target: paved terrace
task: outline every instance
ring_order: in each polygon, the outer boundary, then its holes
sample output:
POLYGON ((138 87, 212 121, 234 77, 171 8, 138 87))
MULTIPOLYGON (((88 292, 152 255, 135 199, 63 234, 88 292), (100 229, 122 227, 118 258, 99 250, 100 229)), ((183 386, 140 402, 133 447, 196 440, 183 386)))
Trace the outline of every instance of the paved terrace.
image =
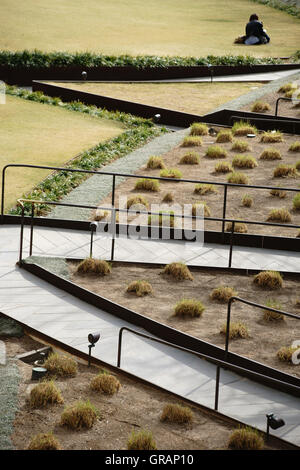
MULTIPOLYGON (((110 364, 116 365, 118 331, 123 326, 133 326, 101 310, 89 305, 19 268, 15 264, 18 257, 20 227, 1 225, 0 230, 1 237, 0 256, 0 311, 5 314, 43 333, 80 351, 88 352, 87 335, 94 331, 101 331, 101 339, 93 350, 93 355, 110 364)), ((192 355, 135 336, 125 331, 123 341, 122 368, 169 390, 209 407, 214 408, 215 374, 215 366, 192 355)), ((300 446, 300 412, 299 399, 261 385, 228 371, 221 370, 219 411, 243 422, 266 430, 266 413, 276 413, 285 420, 286 425, 275 432, 277 436, 300 446)), ((85 256, 89 249, 89 234, 85 232, 44 228, 35 228, 33 254, 52 256, 85 256)), ((178 261, 179 242, 140 242, 120 239, 116 243, 115 259, 140 260, 151 255, 153 260, 159 256, 161 262, 178 261)), ((257 268, 290 269, 294 271, 300 255, 286 252, 269 252, 258 250, 237 248, 233 260, 240 268, 242 261, 245 265, 256 263, 257 268)), ((202 261, 216 263, 215 256, 225 263, 226 248, 220 246, 198 247, 185 243, 184 248, 180 250, 180 259, 192 264, 197 264, 203 254, 202 261)), ((96 236, 95 255, 105 256, 109 239, 96 236)), ((25 240, 24 253, 28 253, 29 237, 29 228, 25 227, 24 236, 25 240)))

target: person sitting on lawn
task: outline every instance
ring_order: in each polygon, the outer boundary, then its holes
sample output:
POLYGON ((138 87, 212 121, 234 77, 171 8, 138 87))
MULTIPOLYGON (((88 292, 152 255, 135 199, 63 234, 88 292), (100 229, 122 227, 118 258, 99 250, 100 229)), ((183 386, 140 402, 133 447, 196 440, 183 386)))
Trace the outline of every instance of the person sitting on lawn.
POLYGON ((263 28, 263 24, 259 19, 257 14, 252 14, 249 19, 249 21, 246 26, 246 36, 243 44, 250 45, 266 44, 270 42, 270 38, 267 33, 265 29, 263 28))

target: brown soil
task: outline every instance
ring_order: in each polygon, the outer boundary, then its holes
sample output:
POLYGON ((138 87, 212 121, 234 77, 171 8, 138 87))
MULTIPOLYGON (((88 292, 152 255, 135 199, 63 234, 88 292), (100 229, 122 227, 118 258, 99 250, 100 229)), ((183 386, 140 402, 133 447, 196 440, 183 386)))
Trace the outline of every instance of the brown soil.
MULTIPOLYGON (((253 284, 253 276, 228 273, 217 270, 198 269, 193 271, 194 281, 174 281, 168 276, 160 274, 163 269, 141 266, 132 266, 119 263, 113 263, 112 274, 104 278, 90 275, 83 276, 76 274, 76 263, 70 263, 70 270, 73 282, 98 294, 139 313, 183 332, 224 348, 225 336, 220 334, 221 327, 226 323, 227 305, 211 300, 209 296, 213 289, 222 285, 232 287, 237 291, 240 297, 264 305, 268 299, 276 300, 281 305, 283 310, 300 316, 300 308, 296 304, 300 278, 296 280, 284 279, 283 289, 273 291, 261 289, 253 284), (205 310, 200 318, 186 319, 181 319, 173 315, 175 304, 183 298, 188 299, 195 298, 203 303, 205 310), (134 280, 142 279, 147 281, 153 286, 153 294, 146 297, 139 297, 126 291, 128 284, 134 280)), ((231 322, 243 322, 249 328, 250 338, 231 340, 229 347, 231 351, 291 374, 300 377, 299 367, 279 361, 276 356, 277 351, 283 346, 289 346, 295 340, 300 340, 300 321, 286 317, 285 321, 277 322, 268 322, 263 319, 263 311, 237 302, 232 308, 231 322)))
MULTIPOLYGON (((300 154, 287 151, 291 144, 299 139, 299 137, 283 133, 284 142, 274 144, 260 143, 260 134, 253 138, 242 137, 238 139, 247 140, 252 150, 244 154, 255 156, 259 165, 253 169, 235 169, 249 176, 249 184, 278 187, 299 188, 300 176, 294 178, 273 178, 273 170, 280 164, 294 165, 300 158, 300 154), (260 154, 268 147, 276 148, 281 152, 282 160, 268 161, 259 159, 260 154)), ((202 136, 203 143, 202 147, 183 147, 179 145, 162 156, 167 168, 179 168, 183 178, 205 182, 226 182, 228 175, 216 174, 214 170, 216 163, 223 161, 231 162, 234 156, 238 153, 231 150, 232 143, 225 143, 217 144, 228 151, 228 157, 224 159, 213 159, 205 157, 205 152, 209 145, 215 144, 215 137, 202 136), (181 157, 189 151, 194 151, 200 154, 201 160, 199 165, 187 165, 179 164, 181 157)), ((300 211, 293 210, 292 200, 296 193, 291 191, 283 200, 269 194, 269 190, 259 190, 240 187, 238 188, 228 188, 226 217, 247 220, 255 220, 265 222, 271 209, 285 207, 290 211, 292 218, 291 224, 300 225, 300 211), (245 192, 253 198, 253 204, 251 208, 243 207, 241 201, 245 192)), ((186 204, 192 204, 198 201, 206 201, 211 211, 211 217, 222 217, 223 197, 223 187, 218 187, 218 192, 207 194, 203 196, 194 193, 195 183, 160 181, 160 191, 155 193, 147 191, 134 190, 136 179, 129 178, 116 188, 116 207, 119 207, 118 202, 120 195, 129 197, 135 194, 143 194, 151 204, 160 204, 165 193, 170 192, 174 193, 174 202, 182 207, 186 204)), ((254 233, 278 235, 293 237, 297 236, 299 229, 278 228, 274 227, 252 225, 248 224, 248 233, 254 233)), ((145 164, 134 174, 149 176, 159 176, 160 170, 147 169, 145 164)), ((205 230, 221 230, 221 222, 213 222, 205 221, 205 230)), ((99 202, 99 206, 105 206, 111 203, 111 195, 99 202)), ((124 204, 120 208, 125 208, 124 204)))
MULTIPOLYGON (((31 365, 18 361, 21 378, 19 392, 19 410, 16 415, 12 440, 16 450, 26 450, 32 436, 41 433, 53 431, 64 450, 125 450, 128 438, 132 430, 138 431, 144 429, 152 430, 158 449, 226 449, 229 437, 235 427, 231 422, 222 420, 213 416, 210 412, 193 407, 194 419, 192 425, 172 425, 160 422, 160 416, 165 403, 180 403, 167 392, 161 392, 149 386, 132 380, 120 374, 117 376, 121 383, 120 391, 115 396, 108 396, 92 392, 89 388, 90 381, 100 371, 95 367, 88 367, 80 362, 77 376, 73 378, 63 379, 55 381, 62 393, 65 404, 48 406, 40 409, 30 409, 26 401, 32 387, 36 382, 31 381, 31 365), (91 430, 72 431, 59 425, 61 414, 65 407, 80 399, 89 401, 100 411, 100 418, 91 430)), ((6 340, 7 352, 9 356, 13 357, 17 354, 41 347, 41 345, 26 336, 20 339, 12 338, 6 340)))

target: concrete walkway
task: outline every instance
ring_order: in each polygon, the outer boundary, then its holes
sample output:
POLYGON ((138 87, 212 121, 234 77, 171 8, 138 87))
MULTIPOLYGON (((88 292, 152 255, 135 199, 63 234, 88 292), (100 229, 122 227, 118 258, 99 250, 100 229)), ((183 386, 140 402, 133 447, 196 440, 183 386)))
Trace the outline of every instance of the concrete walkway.
MULTIPOLYGON (((55 339, 84 352, 88 351, 87 334, 96 331, 101 331, 101 339, 93 350, 93 355, 116 366, 118 330, 123 326, 133 326, 99 309, 93 307, 50 285, 14 265, 18 258, 19 236, 19 226, 0 226, 1 241, 0 252, 0 311, 5 314, 55 339)), ((124 332, 121 367, 168 390, 175 392, 196 402, 213 408, 215 387, 215 366, 192 355, 142 339, 124 332)), ((228 371, 221 370, 221 378, 219 411, 265 431, 267 413, 276 413, 285 420, 286 426, 276 431, 276 435, 300 446, 300 412, 299 399, 258 384, 228 371)), ((57 256, 58 252, 73 255, 80 249, 82 254, 89 244, 89 235, 78 231, 58 230, 39 228, 35 230, 34 245, 34 254, 51 254, 57 256)), ((28 250, 29 230, 26 226, 24 250, 28 250)), ((280 255, 290 261, 290 252, 280 255)), ((172 256, 178 259, 178 246, 172 256)), ((100 239, 96 241, 101 246, 104 241, 100 239)), ((168 246, 165 242, 165 248, 168 254, 168 246)), ((264 254, 265 264, 268 258, 264 254)), ((133 327, 137 330, 144 331, 139 328, 133 327)))

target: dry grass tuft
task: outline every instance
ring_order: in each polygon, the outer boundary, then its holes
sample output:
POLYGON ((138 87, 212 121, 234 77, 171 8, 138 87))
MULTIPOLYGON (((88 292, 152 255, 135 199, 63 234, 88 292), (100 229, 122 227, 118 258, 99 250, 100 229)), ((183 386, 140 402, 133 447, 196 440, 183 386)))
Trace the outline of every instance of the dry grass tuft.
POLYGON ((162 202, 169 203, 173 202, 174 200, 174 195, 171 193, 169 192, 165 194, 162 200, 162 202))
POLYGON ((197 136, 208 135, 208 126, 204 123, 193 123, 191 126, 190 135, 193 136, 197 136))
POLYGON ((284 208, 279 208, 281 209, 272 209, 269 214, 266 220, 268 221, 272 221, 286 223, 291 221, 292 220, 291 215, 288 210, 284 208))
POLYGON ((245 152, 250 150, 250 146, 249 146, 248 142, 241 140, 235 140, 231 149, 231 150, 241 152, 245 152))
POLYGON ((296 170, 300 172, 300 160, 296 162, 295 166, 296 170))
POLYGON ((192 205, 192 215, 195 216, 201 216, 202 214, 202 209, 204 213, 204 217, 210 217, 211 215, 211 211, 209 207, 205 201, 200 201, 192 205))
POLYGON ((292 152, 300 152, 300 141, 297 141, 292 144, 290 146, 288 150, 292 152))
POLYGON ((200 317, 205 309, 205 308, 201 302, 195 299, 183 299, 177 303, 174 309, 174 316, 181 317, 200 317))
POLYGON ((273 173, 273 177, 297 177, 299 174, 296 168, 290 165, 287 165, 281 164, 274 169, 273 173))
POLYGON ((279 88, 277 92, 280 93, 286 93, 290 91, 295 91, 298 87, 296 83, 292 83, 290 82, 283 85, 279 88))
POLYGON ((238 121, 237 123, 236 121, 232 127, 232 132, 234 136, 244 136, 248 134, 257 134, 258 132, 257 128, 249 123, 244 121, 238 121))
POLYGON ((271 148, 267 148, 261 153, 260 158, 262 160, 281 160, 282 158, 280 151, 276 149, 271 148))
POLYGON ((135 206, 136 209, 143 208, 148 208, 149 206, 149 204, 147 200, 144 196, 140 195, 136 195, 136 196, 129 197, 127 201, 126 208, 129 209, 133 207, 131 206, 135 206))
POLYGON ((32 450, 36 451, 41 450, 49 451, 54 450, 62 450, 61 446, 59 442, 54 436, 51 431, 50 433, 41 433, 34 436, 32 438, 27 448, 27 450, 32 450))
POLYGON ((152 432, 144 430, 137 432, 133 430, 127 442, 127 450, 156 450, 157 448, 155 440, 153 438, 152 432))
POLYGON ((259 287, 275 290, 282 288, 283 284, 283 280, 282 277, 279 272, 275 271, 263 271, 255 275, 253 280, 254 284, 258 286, 259 287))
POLYGON ((167 168, 160 171, 160 177, 168 178, 173 179, 178 179, 182 178, 182 172, 176 168, 172 168, 168 169, 167 168))
MULTIPOLYGON (((237 322, 231 322, 230 325, 229 334, 229 338, 232 339, 240 338, 244 339, 249 337, 249 333, 247 328, 243 323, 237 322)), ((227 326, 226 324, 221 328, 220 333, 226 335, 227 330, 227 326)))
POLYGON ((294 196, 293 201, 293 209, 296 210, 300 210, 300 193, 298 193, 294 196))
POLYGON ((147 191, 158 192, 159 190, 160 189, 158 180, 142 178, 137 181, 134 188, 136 190, 142 190, 147 191))
POLYGON ((195 152, 190 152, 188 153, 187 153, 181 158, 179 163, 181 164, 198 165, 200 162, 200 155, 195 152))
POLYGON ((202 140, 200 136, 189 136, 185 137, 181 145, 183 147, 187 147, 202 146, 202 140))
POLYGON ((63 403, 63 399, 60 390, 56 386, 53 381, 45 381, 38 384, 32 389, 30 393, 29 404, 31 408, 37 408, 44 407, 49 404, 59 404, 63 403))
POLYGON ((210 297, 212 300, 216 300, 220 302, 227 303, 228 303, 229 299, 234 296, 237 296, 238 294, 233 288, 226 286, 221 286, 217 288, 216 288, 211 292, 210 297))
MULTIPOLYGON (((283 314, 278 313, 267 310, 263 310, 264 315, 263 316, 264 320, 271 322, 272 321, 281 321, 285 320, 285 318, 283 314)), ((273 308, 277 310, 282 310, 282 308, 281 304, 273 300, 269 300, 266 302, 266 306, 270 308, 273 308)))
POLYGON ((252 169, 258 166, 257 162, 255 158, 249 155, 238 155, 233 159, 232 163, 233 167, 242 168, 247 168, 252 169))
POLYGON ((109 212, 105 210, 99 209, 97 209, 95 213, 94 220, 96 221, 100 221, 104 219, 108 216, 109 212))
POLYGON ((236 450, 262 450, 264 447, 264 440, 262 436, 258 431, 251 428, 245 427, 241 427, 243 428, 236 429, 230 436, 228 444, 228 448, 236 450))
POLYGON ((90 429, 96 422, 98 417, 98 413, 95 407, 88 401, 79 401, 65 408, 64 412, 62 413, 61 417, 60 426, 66 426, 72 429, 78 430, 84 428, 90 429))
POLYGON ((218 132, 216 139, 216 143, 223 143, 232 142, 233 140, 233 138, 231 130, 222 130, 218 132))
POLYGON ((71 357, 66 355, 61 355, 57 353, 53 353, 49 355, 44 364, 44 366, 50 374, 61 377, 74 376, 77 374, 78 368, 77 362, 71 357))
POLYGON ((214 159, 221 158, 226 158, 228 155, 227 151, 221 147, 217 145, 213 145, 208 147, 206 152, 205 155, 206 157, 214 159))
POLYGON ((271 110, 271 107, 267 102, 257 101, 252 105, 251 110, 251 112, 257 112, 259 113, 269 111, 271 110))
POLYGON ((161 210, 163 211, 159 211, 159 215, 149 215, 148 218, 148 225, 157 226, 171 227, 173 228, 178 227, 179 223, 178 219, 174 217, 171 216, 174 215, 174 211, 170 210, 161 210), (171 214, 169 215, 161 215, 163 214, 171 214))
POLYGON ((235 184, 247 184, 249 183, 249 179, 248 178, 244 173, 238 172, 233 172, 227 176, 227 182, 235 184))
MULTIPOLYGON (((241 233, 247 233, 248 231, 247 225, 243 223, 239 222, 235 222, 234 225, 234 232, 241 233)), ((232 227, 233 223, 232 222, 228 222, 226 225, 226 232, 230 232, 232 231, 232 227)))
POLYGON ((118 379, 112 375, 107 373, 102 372, 95 377, 91 380, 90 385, 91 390, 102 393, 108 395, 113 395, 118 392, 121 386, 121 385, 118 379))
POLYGON ((224 174, 226 173, 233 172, 233 168, 229 162, 218 162, 215 166, 215 171, 216 173, 220 173, 224 174))
POLYGON ((217 193, 217 191, 214 185, 212 184, 211 184, 200 183, 195 186, 194 193, 202 195, 210 193, 217 193))
POLYGON ((283 362, 293 363, 292 360, 293 355, 298 349, 299 351, 299 345, 298 347, 294 347, 290 346, 291 347, 282 347, 278 350, 277 355, 278 359, 283 362))
POLYGON ((192 410, 188 407, 177 404, 166 404, 163 409, 160 419, 162 422, 166 422, 178 424, 188 424, 192 422, 193 420, 193 414, 192 410))
POLYGON ((98 274, 102 276, 103 276, 107 275, 111 273, 111 267, 107 261, 103 260, 96 259, 90 258, 86 258, 86 259, 79 263, 78 267, 77 268, 77 272, 83 274, 98 274))
POLYGON ((150 169, 162 169, 166 168, 162 158, 158 156, 151 156, 148 161, 147 164, 147 168, 150 169))
POLYGON ((126 291, 135 293, 138 297, 147 296, 145 295, 151 294, 153 293, 153 289, 151 285, 151 284, 146 281, 142 280, 138 280, 136 281, 132 281, 128 286, 126 291))
POLYGON ((244 194, 242 198, 241 202, 244 207, 248 207, 248 208, 252 207, 253 203, 253 198, 248 194, 244 194))
POLYGON ((274 189, 270 190, 270 195, 276 197, 281 198, 281 199, 286 197, 287 193, 286 191, 278 189, 274 189))
POLYGON ((190 271, 186 265, 184 263, 180 262, 173 262, 173 263, 166 265, 163 271, 162 270, 162 274, 166 274, 172 276, 174 279, 179 280, 190 280, 192 281, 194 279, 190 271))
POLYGON ((279 131, 265 131, 261 136, 260 142, 267 143, 274 143, 283 142, 283 137, 281 132, 279 131))

